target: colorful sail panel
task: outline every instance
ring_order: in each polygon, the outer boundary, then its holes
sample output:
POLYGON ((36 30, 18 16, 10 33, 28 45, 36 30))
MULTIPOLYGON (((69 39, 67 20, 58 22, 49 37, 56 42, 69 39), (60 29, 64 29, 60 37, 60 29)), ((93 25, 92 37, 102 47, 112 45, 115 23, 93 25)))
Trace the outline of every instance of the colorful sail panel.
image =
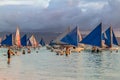
POLYGON ((20 33, 18 26, 16 30, 15 43, 17 47, 20 47, 21 46, 20 33))
POLYGON ((30 38, 30 41, 33 47, 37 47, 38 45, 38 44, 33 34, 30 38))
POLYGON ((100 23, 96 28, 83 39, 80 43, 86 44, 94 46, 102 47, 102 23, 100 23))
POLYGON ((27 46, 27 35, 25 34, 21 39, 21 45, 23 46, 27 46))
POLYGON ((79 43, 78 38, 78 27, 75 27, 74 29, 61 39, 61 41, 66 43, 70 45, 78 46, 78 41, 79 43))
POLYGON ((45 42, 42 37, 41 40, 39 43, 40 44, 43 46, 45 46, 45 42))
POLYGON ((10 35, 5 38, 7 39, 4 39, 1 43, 1 45, 12 46, 13 45, 12 41, 13 43, 12 38, 12 34, 10 34, 10 35))

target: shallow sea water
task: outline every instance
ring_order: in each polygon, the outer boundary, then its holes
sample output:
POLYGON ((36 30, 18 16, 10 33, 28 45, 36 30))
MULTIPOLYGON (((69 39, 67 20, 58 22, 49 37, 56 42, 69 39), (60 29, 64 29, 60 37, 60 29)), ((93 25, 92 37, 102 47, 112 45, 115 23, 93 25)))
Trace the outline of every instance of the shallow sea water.
POLYGON ((105 51, 101 53, 93 53, 84 51, 80 53, 73 53, 69 56, 68 57, 64 56, 57 56, 56 53, 52 52, 51 52, 44 47, 37 52, 35 51, 39 49, 33 50, 32 50, 31 54, 27 54, 23 55, 22 54, 18 56, 12 56, 11 61, 11 62, 8 66, 7 61, 7 56, 2 55, 7 53, 7 49, 3 48, 0 48, 0 80, 120 80, 120 51, 117 53, 113 51, 112 53, 109 51, 105 51))

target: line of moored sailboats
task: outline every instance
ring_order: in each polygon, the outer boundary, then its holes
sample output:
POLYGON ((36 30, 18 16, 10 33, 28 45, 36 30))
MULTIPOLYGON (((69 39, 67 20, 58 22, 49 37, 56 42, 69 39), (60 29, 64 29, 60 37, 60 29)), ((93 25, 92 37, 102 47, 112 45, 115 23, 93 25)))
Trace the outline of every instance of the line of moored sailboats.
POLYGON ((17 26, 16 33, 15 37, 14 38, 13 34, 7 35, 6 36, 1 42, 1 46, 13 46, 19 48, 28 46, 30 47, 37 48, 35 47, 45 46, 48 48, 46 49, 51 49, 51 51, 53 51, 57 53, 59 56, 59 54, 61 55, 65 54, 68 55, 72 52, 80 52, 84 50, 88 50, 88 49, 92 51, 93 52, 100 52, 105 50, 109 50, 113 51, 114 50, 118 51, 118 45, 119 45, 116 38, 115 34, 112 28, 113 27, 109 27, 104 33, 102 30, 102 23, 98 24, 96 28, 90 32, 87 36, 83 38, 83 37, 80 32, 79 27, 75 27, 72 31, 69 26, 68 28, 65 32, 61 34, 54 40, 50 41, 50 42, 47 46, 43 38, 41 38, 40 42, 37 41, 34 35, 30 36, 32 37, 27 38, 27 34, 23 35, 23 37, 21 37, 19 28, 17 26), (90 45, 90 49, 89 47, 90 45))
MULTIPOLYGON (((114 50, 118 52, 118 45, 119 45, 117 41, 116 37, 112 28, 113 27, 109 27, 104 33, 102 30, 102 23, 100 23, 95 29, 90 32, 87 36, 83 38, 80 32, 78 27, 76 27, 72 30, 71 31, 69 27, 65 32, 66 33, 64 33, 59 36, 54 40, 51 41, 50 44, 52 46, 51 50, 63 55, 65 51, 67 51, 69 45, 70 52, 81 52, 81 51, 89 49, 90 51, 95 52, 100 52, 106 50, 114 51, 112 50, 114 50), (87 47, 91 46, 90 47, 90 48, 87 47)), ((51 47, 47 46, 48 49, 51 49, 49 48, 51 47)))
POLYGON ((41 41, 39 42, 37 41, 34 35, 31 35, 31 37, 27 38, 27 34, 26 34, 21 37, 20 33, 20 29, 17 27, 15 36, 12 34, 7 35, 3 38, 1 42, 1 46, 6 47, 12 46, 13 47, 20 48, 28 46, 30 47, 34 47, 45 46, 45 43, 43 39, 41 37, 41 41))

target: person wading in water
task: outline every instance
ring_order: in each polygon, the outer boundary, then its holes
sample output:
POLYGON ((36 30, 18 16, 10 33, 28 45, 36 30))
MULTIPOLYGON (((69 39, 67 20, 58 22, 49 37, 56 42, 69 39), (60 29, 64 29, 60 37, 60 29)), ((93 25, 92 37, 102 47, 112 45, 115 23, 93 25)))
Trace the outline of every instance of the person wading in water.
POLYGON ((67 46, 66 49, 65 54, 66 52, 66 56, 70 55, 70 46, 67 46))
POLYGON ((9 48, 7 52, 8 58, 8 59, 7 63, 10 64, 11 53, 10 48, 9 48))

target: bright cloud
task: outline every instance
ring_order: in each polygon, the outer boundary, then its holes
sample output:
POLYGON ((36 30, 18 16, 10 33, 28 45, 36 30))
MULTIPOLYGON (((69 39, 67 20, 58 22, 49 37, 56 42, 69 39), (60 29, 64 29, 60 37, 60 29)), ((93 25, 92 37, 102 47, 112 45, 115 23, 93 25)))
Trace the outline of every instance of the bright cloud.
POLYGON ((8 1, 4 0, 6 1, 0 1, 0 6, 11 5, 31 5, 33 3, 30 1, 8 1))
POLYGON ((47 8, 49 5, 50 0, 1 0, 0 2, 0 6, 13 5, 17 5, 15 6, 20 5, 25 5, 38 6, 45 8, 47 8))
POLYGON ((108 5, 108 2, 90 2, 80 1, 78 5, 78 7, 80 7, 82 9, 101 9, 106 5, 108 5))

